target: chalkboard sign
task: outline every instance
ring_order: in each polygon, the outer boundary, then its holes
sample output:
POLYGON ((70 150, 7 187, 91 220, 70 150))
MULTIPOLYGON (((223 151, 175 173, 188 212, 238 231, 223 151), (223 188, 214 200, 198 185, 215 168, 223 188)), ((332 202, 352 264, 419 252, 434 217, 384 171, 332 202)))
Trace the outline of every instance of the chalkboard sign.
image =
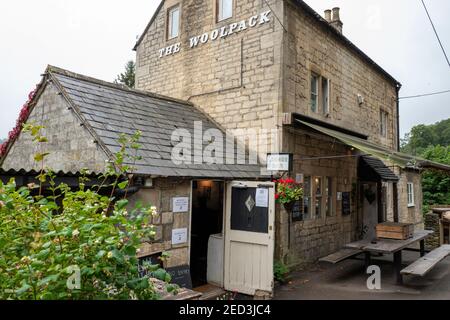
POLYGON ((342 215, 350 215, 351 213, 351 193, 349 192, 343 192, 342 195, 342 215))
POLYGON ((295 201, 292 208, 292 220, 295 221, 301 221, 305 220, 303 218, 302 201, 295 201))
POLYGON ((181 287, 183 288, 192 289, 192 281, 190 271, 190 266, 185 265, 187 266, 181 266, 169 268, 166 269, 167 273, 171 275, 172 279, 172 283, 176 284, 181 287))

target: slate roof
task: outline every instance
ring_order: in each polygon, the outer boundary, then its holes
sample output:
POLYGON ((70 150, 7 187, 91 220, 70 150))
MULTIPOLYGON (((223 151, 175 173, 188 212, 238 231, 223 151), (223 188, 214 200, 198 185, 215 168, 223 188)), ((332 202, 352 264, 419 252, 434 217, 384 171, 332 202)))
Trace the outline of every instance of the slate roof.
POLYGON ((381 180, 386 181, 394 181, 394 182, 399 180, 398 176, 397 176, 379 159, 368 156, 361 156, 362 160, 371 168, 375 171, 375 173, 379 176, 381 180))
POLYGON ((99 143, 110 156, 117 153, 121 149, 118 140, 121 133, 131 135, 139 130, 143 133, 139 142, 141 146, 137 154, 143 158, 134 164, 137 174, 164 176, 171 176, 221 178, 257 178, 261 176, 260 166, 250 165, 207 164, 177 165, 172 162, 171 158, 172 146, 171 137, 174 129, 187 129, 194 138, 194 121, 201 121, 203 125, 203 131, 210 129, 216 129, 225 132, 205 114, 190 103, 142 91, 126 88, 122 86, 87 77, 54 67, 49 66, 46 73, 56 85, 84 123, 85 127, 92 133, 99 143))

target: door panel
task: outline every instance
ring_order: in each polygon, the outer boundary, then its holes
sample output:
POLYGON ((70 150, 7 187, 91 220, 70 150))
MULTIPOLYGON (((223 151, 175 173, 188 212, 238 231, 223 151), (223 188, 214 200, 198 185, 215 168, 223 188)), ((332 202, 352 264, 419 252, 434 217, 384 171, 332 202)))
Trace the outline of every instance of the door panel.
POLYGON ((224 277, 225 289, 252 295, 258 290, 272 292, 273 288, 273 266, 274 236, 273 231, 275 208, 274 183, 244 182, 232 182, 227 185, 226 204, 225 260, 225 272, 224 277), (256 192, 260 188, 267 189, 267 207, 257 207, 256 192))

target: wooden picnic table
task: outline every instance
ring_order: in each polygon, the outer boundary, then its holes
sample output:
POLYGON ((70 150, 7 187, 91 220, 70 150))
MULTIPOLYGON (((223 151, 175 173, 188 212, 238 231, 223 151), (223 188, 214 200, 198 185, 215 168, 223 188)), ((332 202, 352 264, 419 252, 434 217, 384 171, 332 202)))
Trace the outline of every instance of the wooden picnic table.
POLYGON ((362 240, 350 243, 345 246, 346 248, 362 250, 365 255, 365 263, 367 268, 371 263, 371 253, 393 254, 394 258, 394 266, 398 284, 403 284, 403 277, 401 273, 402 267, 402 251, 420 241, 420 255, 422 258, 425 254, 425 239, 435 232, 428 230, 415 232, 412 238, 404 240, 384 239, 366 240, 362 240))

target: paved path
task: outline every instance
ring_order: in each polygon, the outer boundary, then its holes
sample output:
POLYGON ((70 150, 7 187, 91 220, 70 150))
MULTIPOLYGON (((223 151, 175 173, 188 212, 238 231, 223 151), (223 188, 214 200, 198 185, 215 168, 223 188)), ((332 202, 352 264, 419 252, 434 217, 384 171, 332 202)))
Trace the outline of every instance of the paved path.
MULTIPOLYGON (((318 264, 311 267, 306 270, 293 273, 291 283, 277 287, 275 293, 274 300, 326 300, 330 299, 339 300, 371 300, 386 299, 393 300, 416 299, 425 300, 429 299, 450 300, 450 257, 440 263, 424 278, 406 276, 404 286, 395 286, 395 278, 391 256, 375 257, 372 263, 381 266, 381 290, 368 290, 366 283, 369 276, 365 273, 363 260, 347 260, 336 265, 318 264)), ((404 265, 410 264, 419 257, 419 252, 404 252, 404 265)))

